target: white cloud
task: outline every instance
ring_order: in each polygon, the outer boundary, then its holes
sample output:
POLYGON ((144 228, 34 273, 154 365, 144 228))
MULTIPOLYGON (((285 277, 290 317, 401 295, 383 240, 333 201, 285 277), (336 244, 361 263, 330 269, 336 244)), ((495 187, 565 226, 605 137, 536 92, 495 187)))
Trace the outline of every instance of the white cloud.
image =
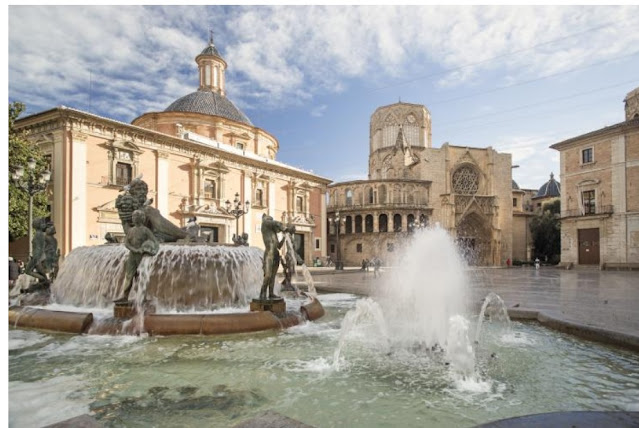
POLYGON ((313 108, 310 113, 311 116, 314 117, 322 117, 327 109, 327 105, 323 104, 313 108))
POLYGON ((89 70, 94 76, 96 95, 128 105, 125 109, 136 115, 141 113, 140 96, 149 98, 148 103, 158 108, 196 88, 196 71, 193 59, 205 46, 209 28, 214 28, 216 44, 229 64, 228 95, 242 108, 267 108, 301 105, 321 93, 338 93, 347 87, 349 79, 364 79, 367 86, 376 87, 424 77, 424 69, 433 70, 432 63, 450 73, 421 80, 428 82, 435 80, 442 86, 470 85, 480 81, 482 71, 501 70, 504 83, 562 71, 638 50, 637 7, 502 7, 366 6, 148 7, 10 6, 9 11, 9 77, 10 97, 28 102, 50 100, 49 105, 86 98, 89 70), (107 90, 121 89, 124 93, 115 97, 107 90), (126 91, 132 85, 140 85, 137 91, 126 91))

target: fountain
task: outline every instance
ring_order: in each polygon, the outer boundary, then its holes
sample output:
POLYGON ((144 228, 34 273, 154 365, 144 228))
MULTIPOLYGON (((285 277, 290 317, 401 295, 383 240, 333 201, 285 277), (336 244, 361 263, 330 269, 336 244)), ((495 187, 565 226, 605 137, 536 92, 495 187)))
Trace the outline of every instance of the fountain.
MULTIPOLYGON (((152 335, 66 335, 14 328, 9 330, 9 425, 13 426, 40 426, 88 413, 106 426, 234 426, 269 409, 314 426, 380 427, 385 426, 445 426, 468 427, 493 420, 534 413, 574 409, 639 410, 639 355, 588 342, 535 325, 502 321, 497 295, 485 298, 482 317, 472 316, 479 309, 468 303, 468 281, 463 264, 446 232, 436 228, 417 232, 410 247, 400 255, 400 267, 371 282, 371 298, 340 293, 319 295, 325 315, 314 322, 248 334, 160 336, 152 335)), ((251 280, 245 291, 241 286, 228 298, 247 302, 259 292, 259 254, 243 246, 245 254, 227 247, 212 250, 243 265, 252 263, 258 282, 251 280)), ((156 270, 157 257, 177 262, 184 255, 178 244, 160 244, 159 253, 140 262, 140 269, 156 270)), ((106 305, 123 290, 113 290, 103 301, 100 290, 105 284, 88 293, 97 296, 95 305, 106 305)), ((119 254, 119 270, 128 253, 119 246, 107 245, 101 250, 119 254)), ((147 296, 162 295, 163 285, 148 279, 147 296)), ((212 258, 198 242, 191 247, 203 260, 212 258)), ((185 317, 197 316, 191 308, 194 303, 184 299, 185 317)), ((107 261, 102 266, 86 266, 88 276, 106 267, 107 261)), ((70 267, 62 265, 58 280, 64 280, 70 267)), ((88 255, 78 252, 77 269, 88 255)), ((170 304, 157 299, 157 311, 170 304)), ((169 282, 170 274, 157 274, 157 278, 169 282)), ((226 277, 221 275, 221 289, 225 291, 226 277)))
MULTIPOLYGON (((67 256, 50 288, 50 301, 56 306, 32 307, 19 304, 9 309, 10 324, 19 327, 30 327, 78 333, 105 334, 220 334, 283 328, 295 325, 306 319, 316 319, 323 315, 322 307, 312 293, 297 297, 310 297, 310 303, 294 305, 298 313, 287 311, 285 299, 275 296, 273 290, 281 245, 277 232, 283 233, 282 244, 291 231, 265 217, 262 228, 266 246, 263 258, 261 250, 244 245, 243 241, 235 245, 217 245, 197 236, 198 228, 194 222, 189 223, 189 233, 176 227, 162 217, 146 198, 148 186, 140 179, 135 179, 116 202, 126 235, 124 244, 109 244, 75 249, 67 256), (112 307, 114 316, 105 316, 103 309, 112 307), (264 292, 265 286, 270 291, 268 299, 264 292), (243 311, 250 302, 250 312, 243 311), (260 298, 251 300, 260 292, 260 298)), ((26 293, 17 300, 27 302, 34 300, 30 293, 26 293)), ((48 298, 50 279, 42 277, 41 281, 46 284, 48 298)))

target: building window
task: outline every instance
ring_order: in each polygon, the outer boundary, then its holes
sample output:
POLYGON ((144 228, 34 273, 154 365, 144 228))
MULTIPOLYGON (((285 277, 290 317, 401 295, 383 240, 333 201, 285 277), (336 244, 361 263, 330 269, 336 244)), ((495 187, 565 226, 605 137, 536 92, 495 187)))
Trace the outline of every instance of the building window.
POLYGON ((263 201, 263 190, 258 188, 255 192, 255 205, 260 206, 264 206, 263 201))
POLYGON ((513 198, 513 207, 517 207, 517 198, 513 198))
POLYGON ((393 252, 394 250, 394 243, 387 243, 387 252, 393 252))
POLYGON ((352 206, 353 204, 353 194, 352 190, 348 189, 346 192, 346 205, 348 206, 352 206))
POLYGON ((593 148, 582 149, 582 164, 592 163, 593 161, 593 148))
POLYGON ((320 238, 315 238, 315 249, 318 250, 319 250, 321 246, 321 242, 320 238))
POLYGON ((368 191, 368 202, 369 204, 373 204, 374 202, 374 192, 373 188, 369 188, 368 191))
POLYGON ((362 233, 362 217, 361 215, 357 215, 356 217, 355 215, 355 233, 362 233))
POLYGON ((330 252, 333 253, 335 253, 335 244, 331 244, 330 248, 330 252))
POLYGON ((366 215, 365 220, 365 232, 368 233, 372 233, 373 231, 373 216, 369 214, 370 215, 366 215))
POLYGON ((379 232, 388 232, 388 218, 386 214, 383 214, 379 215, 379 232))
POLYGON ((300 213, 304 211, 303 206, 304 208, 304 201, 302 196, 297 196, 296 199, 296 212, 300 213))
POLYGON ((204 181, 204 198, 213 199, 217 198, 216 188, 216 184, 214 180, 206 179, 204 181))
POLYGON ((236 142, 236 147, 240 150, 244 150, 245 148, 245 147, 244 143, 238 142, 237 144, 236 142))
POLYGON ((130 183, 132 178, 132 166, 127 163, 117 162, 116 167, 116 184, 124 186, 130 183))
POLYGON ((402 228, 402 218, 400 214, 395 214, 393 218, 393 231, 396 232, 401 232, 402 228))
POLYGON ((362 243, 358 243, 357 245, 356 243, 356 252, 358 253, 362 253, 363 248, 362 243))
POLYGON ((583 210, 585 215, 592 214, 596 214, 595 203, 595 192, 596 191, 592 190, 582 192, 583 210))
POLYGON ((454 193, 468 195, 476 194, 478 192, 479 182, 479 176, 473 167, 466 165, 457 169, 452 176, 452 185, 454 193))
POLYGON ((345 222, 345 233, 349 234, 353 233, 353 223, 352 218, 351 216, 347 216, 345 222))

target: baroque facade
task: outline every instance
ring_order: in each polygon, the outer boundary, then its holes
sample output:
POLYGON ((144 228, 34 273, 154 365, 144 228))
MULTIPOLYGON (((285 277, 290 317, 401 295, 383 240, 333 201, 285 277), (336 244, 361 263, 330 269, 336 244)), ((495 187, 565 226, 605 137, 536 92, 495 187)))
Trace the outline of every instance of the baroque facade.
POLYGON ((359 265, 363 259, 379 258, 390 263, 395 252, 407 242, 408 235, 417 227, 438 223, 452 234, 466 253, 471 263, 482 265, 503 265, 512 253, 511 154, 497 153, 493 148, 475 148, 455 146, 445 143, 439 149, 431 146, 431 113, 422 105, 401 102, 378 108, 372 115, 370 123, 368 179, 330 184, 328 192, 329 196, 327 211, 329 231, 329 255, 335 260, 339 259, 349 265, 359 265))
POLYGON ((626 267, 639 267, 639 180, 639 87, 627 94, 625 101, 625 121, 557 143, 550 147, 560 152, 561 181, 563 186, 561 197, 561 264, 566 265, 597 265, 603 268, 626 267))
MULTIPOLYGON (((173 102, 165 111, 145 113, 128 124, 71 108, 58 107, 20 119, 16 123, 17 129, 27 131, 29 139, 41 147, 50 160, 53 180, 50 188, 51 216, 58 233, 62 256, 81 246, 102 244, 107 233, 121 239, 124 233, 114 204, 119 192, 134 178, 140 175, 149 186, 149 197, 160 212, 178 226, 184 227, 190 218, 196 217, 203 233, 211 234, 210 241, 231 244, 234 233, 249 233, 249 245, 264 248, 260 231, 262 214, 267 214, 280 221, 295 224, 297 232, 295 238, 298 251, 307 263, 326 255, 325 202, 326 187, 330 180, 277 161, 278 140, 268 132, 255 126, 226 96, 225 83, 226 63, 211 40, 209 44, 196 58, 199 75, 199 89, 173 102), (237 198, 243 209, 248 200, 249 212, 237 219, 226 207, 226 202, 237 198)), ((9 249, 17 257, 25 257, 18 242, 9 249)))

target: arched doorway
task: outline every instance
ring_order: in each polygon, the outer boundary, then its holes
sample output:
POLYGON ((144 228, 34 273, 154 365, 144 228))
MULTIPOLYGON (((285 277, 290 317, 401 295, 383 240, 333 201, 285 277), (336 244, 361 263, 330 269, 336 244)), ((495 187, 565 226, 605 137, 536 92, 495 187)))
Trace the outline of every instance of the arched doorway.
POLYGON ((457 244, 463 256, 470 265, 489 265, 491 257, 491 232, 488 220, 477 212, 471 212, 463 217, 457 226, 457 244))

